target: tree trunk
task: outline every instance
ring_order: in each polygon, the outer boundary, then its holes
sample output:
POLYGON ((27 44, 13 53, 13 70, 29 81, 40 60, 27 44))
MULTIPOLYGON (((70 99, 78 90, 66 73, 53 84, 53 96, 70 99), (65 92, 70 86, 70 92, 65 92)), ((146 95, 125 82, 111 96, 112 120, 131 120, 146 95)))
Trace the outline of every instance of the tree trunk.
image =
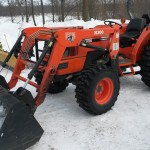
POLYGON ((33 21, 35 26, 37 26, 36 23, 34 13, 34 9, 33 0, 31 0, 31 4, 32 14, 33 21))
POLYGON ((44 11, 43 0, 41 0, 41 10, 42 14, 43 26, 45 25, 45 18, 44 11))
POLYGON ((90 19, 93 18, 94 18, 94 1, 89 0, 88 2, 89 6, 89 15, 90 19))
POLYGON ((14 23, 14 20, 11 8, 11 4, 9 0, 7 0, 9 8, 9 11, 12 23, 14 23))
POLYGON ((63 23, 64 21, 64 6, 65 0, 61 0, 61 17, 62 15, 61 19, 63 23))
POLYGON ((27 0, 25 0, 25 8, 26 20, 27 24, 29 22, 28 9, 28 7, 27 0))
POLYGON ((88 21, 89 19, 89 13, 88 0, 82 0, 82 16, 84 21, 88 21))
POLYGON ((115 19, 116 6, 116 0, 113 0, 113 13, 112 18, 115 19))
POLYGON ((54 5, 54 0, 51 0, 52 6, 52 12, 53 22, 55 22, 55 18, 54 5))
POLYGON ((80 20, 80 7, 79 2, 76 2, 77 10, 77 19, 80 20))
POLYGON ((21 15, 22 19, 22 23, 24 20, 24 15, 22 10, 23 10, 22 4, 23 6, 23 1, 17 0, 18 6, 19 6, 18 10, 20 14, 18 15, 21 15))

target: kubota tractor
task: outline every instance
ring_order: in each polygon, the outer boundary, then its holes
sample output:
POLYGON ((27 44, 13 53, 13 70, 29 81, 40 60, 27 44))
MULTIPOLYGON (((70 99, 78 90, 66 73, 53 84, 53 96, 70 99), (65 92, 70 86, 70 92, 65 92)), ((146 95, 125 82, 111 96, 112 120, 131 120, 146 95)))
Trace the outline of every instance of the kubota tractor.
POLYGON ((13 54, 17 58, 17 62, 9 82, 7 83, 4 77, 0 75, 0 103, 1 107, 0 132, 0 150, 23 150, 29 147, 38 141, 43 134, 43 130, 34 117, 34 113, 39 105, 43 103, 47 92, 52 93, 57 93, 63 91, 68 85, 68 83, 72 83, 76 85, 75 96, 80 107, 90 113, 98 115, 106 112, 111 109, 118 97, 120 86, 119 77, 124 76, 132 76, 140 73, 145 84, 150 87, 150 23, 146 14, 146 17, 133 19, 127 24, 121 24, 111 21, 104 21, 105 25, 100 25, 90 29, 84 29, 81 27, 59 28, 55 28, 37 27, 24 29, 8 56, 2 64, 3 69, 13 54), (31 70, 26 79, 19 74, 28 66, 30 66, 31 70), (37 89, 37 96, 33 97, 31 91, 25 87, 29 84, 37 89), (20 80, 26 83, 22 86, 15 91, 10 90, 15 87, 19 79, 20 80), (134 66, 140 66, 142 70, 136 71, 134 66), (34 76, 35 82, 33 79, 34 76))

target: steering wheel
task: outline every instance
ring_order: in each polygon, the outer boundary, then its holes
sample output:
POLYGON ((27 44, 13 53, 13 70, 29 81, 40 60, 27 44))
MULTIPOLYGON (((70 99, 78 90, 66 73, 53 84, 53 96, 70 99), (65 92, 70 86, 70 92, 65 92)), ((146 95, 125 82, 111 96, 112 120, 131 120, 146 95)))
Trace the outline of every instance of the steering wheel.
POLYGON ((103 22, 105 23, 104 24, 111 27, 111 29, 113 25, 111 24, 116 24, 120 26, 120 29, 124 27, 120 24, 116 22, 107 20, 103 22))

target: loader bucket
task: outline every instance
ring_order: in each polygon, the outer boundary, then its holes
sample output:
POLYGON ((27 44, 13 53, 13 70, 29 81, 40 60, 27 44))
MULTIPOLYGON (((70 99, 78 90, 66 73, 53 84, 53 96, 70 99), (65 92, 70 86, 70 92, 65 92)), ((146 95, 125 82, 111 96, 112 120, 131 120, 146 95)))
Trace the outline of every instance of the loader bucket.
MULTIPOLYGON (((43 130, 39 124, 36 120, 31 112, 28 108, 25 103, 17 98, 5 88, 0 85, 0 150, 24 150, 36 143, 41 137, 43 133, 43 130)), ((2 78, 1 76, 0 79, 2 78)))

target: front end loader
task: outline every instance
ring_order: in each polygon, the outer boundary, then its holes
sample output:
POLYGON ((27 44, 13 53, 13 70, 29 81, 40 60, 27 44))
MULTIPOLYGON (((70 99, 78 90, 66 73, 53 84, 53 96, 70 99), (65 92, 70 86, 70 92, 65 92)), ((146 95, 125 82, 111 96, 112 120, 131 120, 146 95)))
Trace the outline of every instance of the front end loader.
MULTIPOLYGON (((97 115, 107 112, 115 103, 119 94, 120 85, 119 80, 119 76, 129 76, 141 73, 144 81, 150 87, 149 73, 150 67, 149 62, 145 63, 150 57, 149 52, 150 28, 149 24, 145 24, 141 23, 140 29, 140 34, 134 38, 127 37, 127 30, 131 24, 120 24, 110 21, 104 21, 105 25, 100 25, 90 29, 83 29, 83 27, 54 28, 38 27, 24 29, 7 57, 2 64, 1 72, 13 54, 17 59, 16 65, 12 74, 10 81, 6 82, 5 78, 0 74, 0 117, 1 115, 0 124, 0 150, 24 150, 37 142, 41 137, 44 131, 34 117, 34 114, 38 106, 43 103, 47 93, 57 93, 65 90, 69 83, 76 85, 75 96, 80 107, 90 113, 97 115), (34 98, 27 86, 28 84, 37 90, 37 94, 34 98), (20 75, 25 68, 32 68, 26 78, 20 75), (12 90, 17 84, 19 79, 25 83, 15 91, 12 90), (141 72, 135 72, 137 71, 133 68, 138 65, 142 67, 141 72), (144 63, 140 61, 145 58, 144 63), (129 68, 129 72, 124 71, 129 68)), ((136 20, 132 20, 132 22, 139 21, 138 19, 136 20)))

